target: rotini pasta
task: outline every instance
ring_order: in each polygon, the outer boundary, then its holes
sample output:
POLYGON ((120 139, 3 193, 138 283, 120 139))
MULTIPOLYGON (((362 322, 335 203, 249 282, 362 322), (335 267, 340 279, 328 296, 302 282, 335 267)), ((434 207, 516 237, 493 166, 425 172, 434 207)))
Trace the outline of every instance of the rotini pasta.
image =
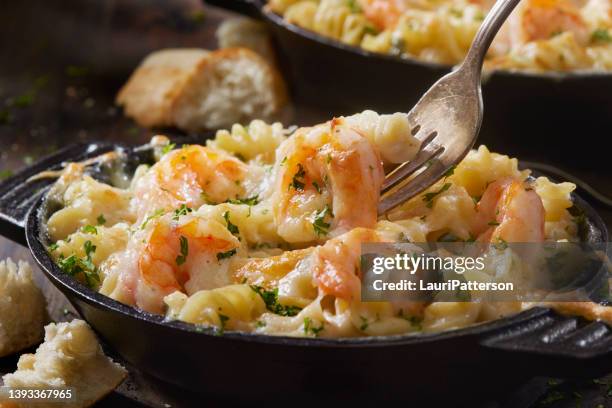
MULTIPOLYGON (((291 23, 348 44, 358 46, 373 52, 407 55, 426 61, 448 64, 458 64, 465 55, 481 23, 493 3, 486 1, 447 0, 434 2, 407 0, 309 0, 277 1, 273 0, 268 3, 270 8, 291 23)), ((591 0, 580 6, 566 0, 543 1, 539 0, 529 0, 521 3, 500 32, 492 46, 485 66, 489 69, 511 69, 564 71, 586 69, 607 70, 612 68, 612 6, 609 0, 591 0)))
MULTIPOLYGON (((63 206, 50 218, 54 243, 49 249, 62 269, 106 295, 130 305, 175 319, 223 330, 240 330, 272 335, 344 337, 398 335, 454 329, 522 310, 522 302, 490 306, 484 297, 477 302, 443 302, 438 298, 422 301, 365 302, 361 297, 361 243, 419 243, 435 241, 536 242, 547 240, 576 240, 576 219, 570 214, 572 183, 554 183, 544 177, 530 179, 528 170, 518 170, 518 161, 479 146, 433 187, 380 218, 376 212, 385 167, 414 158, 420 145, 411 133, 406 114, 381 115, 367 111, 311 127, 291 130, 257 121, 245 127, 236 124, 230 131, 219 131, 206 147, 195 145, 176 147, 156 137, 157 161, 153 166, 140 166, 124 189, 104 185, 82 174, 82 170, 70 165, 53 189, 63 206), (515 201, 530 209, 517 215, 511 204, 515 201)), ((491 255, 483 272, 470 272, 471 279, 490 283, 502 276, 516 282, 533 270, 510 268, 517 259, 491 255)), ((341 1, 328 1, 324 7, 338 9, 326 19, 327 29, 338 33, 339 19, 345 23, 357 13, 341 1)), ((306 6, 301 2, 291 2, 286 9, 306 6)))

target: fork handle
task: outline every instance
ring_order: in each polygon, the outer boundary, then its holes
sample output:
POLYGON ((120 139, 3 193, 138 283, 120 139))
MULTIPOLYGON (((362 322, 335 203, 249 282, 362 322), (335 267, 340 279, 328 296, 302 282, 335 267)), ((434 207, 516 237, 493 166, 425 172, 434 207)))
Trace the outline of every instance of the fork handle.
POLYGON ((497 0, 480 27, 474 39, 466 57, 460 68, 461 69, 469 69, 474 75, 479 82, 484 58, 493 40, 500 29, 520 0, 497 0))

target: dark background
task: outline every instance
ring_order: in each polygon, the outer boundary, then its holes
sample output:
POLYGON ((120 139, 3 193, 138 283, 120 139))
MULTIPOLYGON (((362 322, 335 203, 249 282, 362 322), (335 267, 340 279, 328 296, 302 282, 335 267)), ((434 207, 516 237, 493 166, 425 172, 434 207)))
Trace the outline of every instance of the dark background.
MULTIPOLYGON (((166 47, 192 47, 217 48, 214 32, 220 21, 232 15, 217 9, 205 7, 197 0, 58 0, 50 1, 28 0, 11 0, 2 2, 0 14, 0 180, 43 156, 68 144, 80 141, 108 140, 132 144, 144 143, 152 136, 151 131, 140 128, 124 117, 113 101, 116 93, 143 56, 154 50, 166 47)), ((612 407, 612 387, 601 381, 565 382, 538 378, 512 396, 484 405, 492 407, 521 407, 542 406, 565 407, 612 407)), ((609 166, 590 166, 588 158, 558 161, 554 145, 545 150, 533 150, 523 144, 508 152, 508 141, 500 141, 499 145, 507 148, 499 153, 520 153, 522 159, 549 163, 585 180, 602 193, 612 196, 612 173, 609 166)), ((145 399, 161 401, 160 395, 173 395, 168 400, 181 401, 176 395, 137 373, 129 380, 136 384, 131 390, 124 386, 98 406, 136 406, 123 396, 134 397, 135 393, 147 394, 145 399)), ((61 320, 72 317, 62 296, 40 276, 36 275, 48 298, 53 319, 61 320)), ((311 124, 331 118, 334 112, 320 111, 316 107, 297 105, 295 109, 294 124, 311 124)), ((0 256, 31 260, 27 249, 0 238, 0 256)), ((557 142, 568 144, 589 143, 588 135, 560 134, 557 142)), ((14 371, 16 358, 0 359, 0 372, 14 371)), ((612 227, 612 210, 593 202, 608 224, 612 227)), ((600 131, 612 137, 612 127, 600 131)), ((609 150, 609 143, 592 148, 609 150)), ((497 145, 489 143, 493 151, 497 145)))

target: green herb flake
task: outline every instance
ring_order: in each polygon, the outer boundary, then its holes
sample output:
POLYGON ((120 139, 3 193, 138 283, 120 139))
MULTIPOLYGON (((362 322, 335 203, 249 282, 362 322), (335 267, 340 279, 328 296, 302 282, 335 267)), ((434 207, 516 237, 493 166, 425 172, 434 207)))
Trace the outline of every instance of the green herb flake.
POLYGON ((289 305, 283 305, 279 303, 278 296, 278 289, 276 288, 272 290, 267 290, 260 286, 254 285, 250 285, 250 288, 261 297, 265 304, 267 309, 268 310, 278 315, 285 316, 294 316, 298 314, 301 309, 300 307, 289 305))
POLYGON ((175 261, 178 266, 182 265, 186 262, 189 250, 188 244, 188 240, 185 236, 180 236, 179 238, 180 250, 180 255, 177 256, 175 261))
POLYGON ((237 252, 237 251, 234 247, 234 249, 224 252, 219 253, 218 252, 216 256, 218 261, 229 258, 236 254, 237 252))
POLYGON ((54 251, 58 250, 59 246, 57 243, 52 243, 54 244, 50 244, 47 249, 48 249, 49 252, 56 252, 54 251))
POLYGON ((315 181, 313 181, 312 184, 316 191, 320 194, 322 193, 322 190, 318 183, 315 181))
POLYGON ((455 165, 454 165, 450 167, 443 175, 444 178, 447 178, 453 175, 457 166, 455 165))
POLYGON ((253 197, 238 199, 231 199, 227 200, 227 202, 233 204, 253 206, 256 205, 260 202, 258 196, 253 196, 253 197))
POLYGON ((357 2, 357 0, 347 0, 347 5, 351 11, 351 13, 359 13, 362 11, 360 6, 357 2))
POLYGON ((368 319, 366 317, 360 316, 360 317, 362 324, 360 325, 360 329, 361 331, 365 331, 368 327, 369 326, 368 319))
POLYGON ((312 224, 315 232, 318 236, 324 236, 328 234, 331 224, 324 221, 327 216, 333 217, 333 214, 328 204, 324 209, 316 213, 315 214, 314 220, 312 224))
POLYGON ((257 329, 258 328, 262 328, 266 326, 266 322, 259 320, 258 320, 255 325, 257 329))
POLYGON ((612 42, 612 36, 608 30, 606 29, 601 28, 594 30, 591 36, 591 41, 595 43, 608 43, 612 42))
POLYGON ((224 218, 226 222, 227 228, 231 234, 232 233, 235 236, 239 237, 240 232, 238 227, 230 221, 230 216, 229 211, 225 211, 223 214, 223 218, 224 218))
POLYGON ((311 318, 310 317, 306 317, 305 319, 304 317, 304 333, 307 335, 313 335, 314 337, 318 337, 320 332, 322 331, 324 327, 323 322, 320 327, 315 327, 311 318))
POLYGON ((433 201, 435 197, 446 191, 451 187, 451 183, 445 183, 439 190, 432 192, 427 193, 423 195, 423 200, 426 204, 427 209, 428 208, 432 208, 433 206, 433 201))
POLYGON ((82 227, 82 232, 91 234, 96 235, 98 234, 98 231, 96 227, 92 225, 87 225, 82 227))
POLYGON ((90 288, 94 288, 100 283, 100 279, 97 268, 92 261, 92 256, 96 250, 96 246, 89 240, 85 242, 83 247, 86 255, 84 258, 78 257, 74 254, 64 258, 62 254, 58 261, 58 265, 63 272, 74 277, 82 276, 86 283, 90 288))
POLYGON ((145 219, 140 228, 141 230, 146 228, 147 224, 152 220, 161 216, 165 213, 165 210, 163 209, 159 209, 145 219))
POLYGON ((173 220, 177 221, 181 218, 180 217, 192 212, 194 210, 186 206, 186 204, 182 204, 179 208, 174 211, 174 214, 172 218, 173 220))
POLYGON ((295 190, 302 191, 304 190, 305 184, 303 181, 303 179, 305 175, 305 171, 302 165, 298 163, 298 170, 294 175, 292 181, 289 186, 289 190, 290 190, 292 186, 295 190))
POLYGON ((220 322, 220 327, 218 333, 220 335, 222 335, 224 332, 225 331, 227 322, 230 320, 230 317, 226 315, 219 313, 218 314, 220 322))
POLYGON ((101 214, 97 217, 97 221, 98 225, 104 225, 106 222, 106 220, 103 214, 101 214))
POLYGON ((494 220, 489 222, 488 221, 487 225, 492 226, 496 226, 500 225, 500 223, 494 220))
POLYGON ((175 143, 168 143, 162 148, 161 152, 162 156, 166 154, 175 149, 176 145, 175 143))
POLYGON ((19 108, 25 108, 31 106, 34 102, 35 98, 35 94, 30 92, 19 96, 15 98, 12 102, 12 105, 19 108))
POLYGON ((555 391, 550 392, 540 401, 539 405, 542 406, 547 406, 552 404, 555 402, 565 399, 565 394, 557 390, 553 390, 555 391))

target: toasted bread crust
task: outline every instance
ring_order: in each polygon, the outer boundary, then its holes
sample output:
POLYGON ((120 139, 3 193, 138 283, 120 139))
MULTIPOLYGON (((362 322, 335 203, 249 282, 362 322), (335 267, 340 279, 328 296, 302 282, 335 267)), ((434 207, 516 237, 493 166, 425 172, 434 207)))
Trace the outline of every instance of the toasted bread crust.
MULTIPOLYGON (((148 56, 132 75, 128 82, 120 91, 116 99, 117 104, 122 105, 127 116, 132 117, 140 126, 151 127, 175 126, 188 130, 197 130, 218 127, 218 123, 202 121, 198 118, 192 118, 186 109, 197 105, 202 101, 197 99, 198 92, 193 92, 193 88, 202 84, 204 79, 214 76, 217 65, 229 61, 238 63, 246 60, 262 72, 262 76, 266 91, 272 94, 270 105, 265 110, 273 114, 269 115, 259 112, 247 119, 263 118, 268 119, 279 114, 288 101, 286 86, 279 72, 263 58, 253 51, 245 48, 228 48, 211 52, 194 49, 185 50, 173 49, 158 51, 148 56)), ((214 86, 206 91, 210 93, 219 92, 214 86)))
POLYGON ((117 95, 116 103, 124 107, 126 115, 135 119, 137 123, 145 127, 160 126, 171 126, 173 123, 171 107, 190 77, 194 75, 202 64, 208 58, 209 52, 201 49, 169 49, 155 52, 146 57, 117 95))

